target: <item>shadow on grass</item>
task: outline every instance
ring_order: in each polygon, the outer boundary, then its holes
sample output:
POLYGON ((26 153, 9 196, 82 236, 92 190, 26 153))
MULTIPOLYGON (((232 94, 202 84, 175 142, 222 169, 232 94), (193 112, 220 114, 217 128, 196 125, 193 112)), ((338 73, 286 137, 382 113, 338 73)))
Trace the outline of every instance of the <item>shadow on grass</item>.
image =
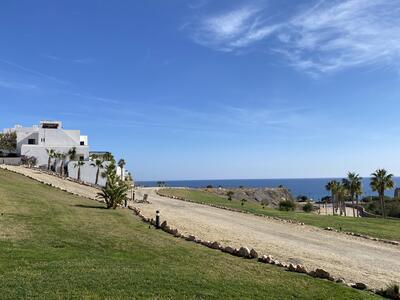
POLYGON ((103 206, 89 205, 75 204, 77 205, 74 205, 75 207, 86 208, 102 209, 107 209, 107 208, 103 206))

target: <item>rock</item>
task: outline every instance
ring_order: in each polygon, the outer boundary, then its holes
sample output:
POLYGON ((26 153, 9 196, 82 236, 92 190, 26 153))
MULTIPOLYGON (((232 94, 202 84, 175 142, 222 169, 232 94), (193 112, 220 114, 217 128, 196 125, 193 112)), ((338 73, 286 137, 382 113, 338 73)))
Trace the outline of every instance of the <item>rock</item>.
POLYGON ((288 269, 289 271, 294 272, 296 271, 296 266, 291 263, 290 262, 288 269))
POLYGON ((266 263, 271 263, 273 261, 273 257, 270 255, 268 255, 266 259, 266 263))
POLYGON ((363 283, 359 282, 356 283, 351 286, 356 289, 363 290, 367 289, 367 285, 363 283))
POLYGON ((330 274, 326 271, 322 269, 317 268, 314 272, 314 277, 319 278, 325 279, 329 279, 331 278, 330 274))
POLYGON ((167 225, 167 221, 163 221, 160 226, 161 229, 164 229, 167 225))
POLYGON ((251 249, 250 253, 250 257, 253 258, 258 258, 258 254, 255 249, 251 249))
POLYGON ((235 248, 233 248, 229 246, 226 247, 222 249, 224 252, 231 254, 234 254, 235 252, 235 248))
POLYGON ((262 255, 262 256, 258 258, 258 261, 264 263, 268 262, 267 261, 267 256, 266 255, 262 255))
POLYGON ((192 235, 188 235, 190 236, 186 237, 186 240, 189 241, 195 241, 196 239, 196 237, 192 235))
POLYGON ((212 243, 209 245, 210 248, 215 249, 219 249, 221 247, 219 243, 216 241, 212 243))
POLYGON ((296 272, 301 273, 307 273, 307 272, 306 268, 302 265, 297 265, 296 268, 296 272))
POLYGON ((342 278, 338 278, 334 281, 337 283, 345 283, 345 280, 342 278))
POLYGON ((250 257, 250 250, 246 247, 241 247, 238 252, 238 256, 245 257, 245 258, 250 257))

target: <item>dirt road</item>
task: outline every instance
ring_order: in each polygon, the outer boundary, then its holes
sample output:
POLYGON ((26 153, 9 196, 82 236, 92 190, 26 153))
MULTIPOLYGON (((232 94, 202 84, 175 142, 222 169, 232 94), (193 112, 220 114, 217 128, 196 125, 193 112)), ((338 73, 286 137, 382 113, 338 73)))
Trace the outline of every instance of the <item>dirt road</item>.
MULTIPOLYGON (((146 216, 153 217, 158 208, 161 212, 161 217, 185 234, 192 234, 204 240, 218 241, 225 245, 230 245, 236 247, 245 246, 252 247, 262 254, 270 254, 280 261, 304 264, 308 269, 322 268, 328 271, 334 276, 341 277, 351 282, 363 282, 374 288, 381 288, 392 282, 400 283, 400 247, 324 230, 310 226, 301 226, 241 213, 224 210, 207 206, 158 196, 153 188, 137 190, 136 196, 140 198, 147 192, 151 204, 133 204, 141 209, 146 216)), ((92 198, 98 193, 96 189, 65 180, 30 169, 19 167, 7 167, 10 169, 46 182, 86 197, 92 198)))
POLYGON ((302 264, 311 269, 322 268, 334 275, 345 279, 351 282, 363 282, 374 288, 381 288, 392 282, 400 282, 400 247, 377 242, 333 232, 326 231, 312 226, 303 226, 285 223, 252 215, 229 211, 193 203, 158 196, 153 189, 141 189, 136 192, 137 197, 142 197, 143 193, 148 193, 151 204, 135 204, 147 217, 154 217, 156 209, 160 209, 162 219, 166 219, 169 224, 179 229, 183 234, 192 234, 203 240, 218 241, 225 245, 231 245, 236 247, 245 246, 252 247, 262 254, 270 254, 280 261, 302 264))

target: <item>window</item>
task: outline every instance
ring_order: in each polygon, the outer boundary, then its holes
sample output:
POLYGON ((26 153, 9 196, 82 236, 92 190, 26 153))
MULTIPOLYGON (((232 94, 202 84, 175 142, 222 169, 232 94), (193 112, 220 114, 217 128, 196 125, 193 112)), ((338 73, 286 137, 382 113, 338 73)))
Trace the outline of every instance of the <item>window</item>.
POLYGON ((29 145, 33 145, 36 144, 36 140, 34 139, 28 139, 28 143, 29 145))
POLYGON ((41 142, 45 143, 43 142, 45 142, 45 138, 41 138, 41 142))
POLYGON ((80 145, 83 146, 85 145, 85 142, 84 141, 80 141, 80 145))
POLYGON ((84 159, 84 156, 80 156, 79 159, 81 161, 85 160, 84 159))

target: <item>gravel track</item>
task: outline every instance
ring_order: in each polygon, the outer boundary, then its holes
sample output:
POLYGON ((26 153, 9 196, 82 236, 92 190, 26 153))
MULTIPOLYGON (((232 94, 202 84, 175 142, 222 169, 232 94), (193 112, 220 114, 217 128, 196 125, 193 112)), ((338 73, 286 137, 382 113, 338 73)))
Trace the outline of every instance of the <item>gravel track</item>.
MULTIPOLYGON (((135 203, 134 205, 142 210, 143 214, 149 217, 154 217, 156 209, 161 211, 161 218, 184 234, 192 234, 203 240, 218 241, 222 244, 236 247, 247 246, 255 249, 262 254, 270 254, 275 258, 282 261, 305 265, 308 269, 323 268, 335 276, 341 277, 350 282, 362 282, 373 288, 381 288, 392 282, 400 283, 400 247, 324 230, 307 225, 303 226, 231 211, 215 208, 209 206, 157 196, 155 188, 143 188, 136 191, 137 198, 141 198, 145 192, 149 195, 150 204, 143 204, 135 203)), ((72 182, 31 169, 2 165, 1 167, 26 175, 88 198, 96 197, 97 189, 72 182)))

